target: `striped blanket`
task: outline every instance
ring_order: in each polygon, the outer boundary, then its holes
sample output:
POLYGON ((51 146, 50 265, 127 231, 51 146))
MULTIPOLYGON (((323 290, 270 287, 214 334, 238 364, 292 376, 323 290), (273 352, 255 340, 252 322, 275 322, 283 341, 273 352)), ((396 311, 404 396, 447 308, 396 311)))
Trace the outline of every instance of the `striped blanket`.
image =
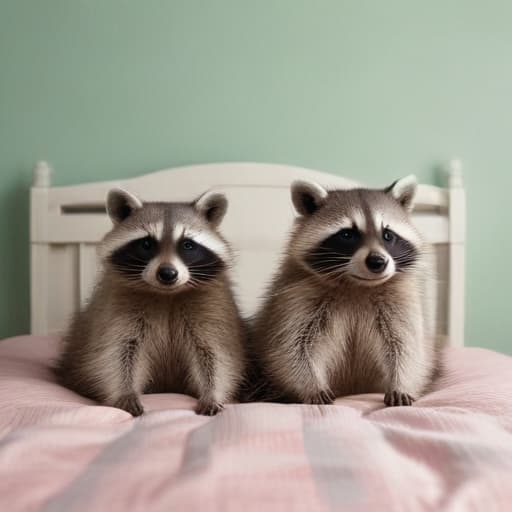
POLYGON ((143 396, 146 414, 136 420, 122 410, 97 405, 57 385, 49 369, 57 344, 56 338, 25 336, 0 342, 0 511, 95 511, 217 511, 221 512, 328 511, 512 511, 512 357, 472 347, 445 352, 446 374, 433 391, 410 407, 384 408, 382 395, 360 395, 337 399, 335 405, 323 406, 268 404, 232 404, 214 418, 199 416, 192 411, 196 400, 186 396, 167 394, 143 396))

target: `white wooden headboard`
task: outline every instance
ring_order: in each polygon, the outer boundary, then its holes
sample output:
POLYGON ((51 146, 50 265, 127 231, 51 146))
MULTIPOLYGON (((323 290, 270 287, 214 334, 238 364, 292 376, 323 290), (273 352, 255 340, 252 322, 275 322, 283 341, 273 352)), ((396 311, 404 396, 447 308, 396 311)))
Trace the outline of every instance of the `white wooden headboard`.
MULTIPOLYGON (((239 301, 244 313, 249 314, 256 308, 258 301, 277 264, 294 215, 288 187, 294 179, 310 179, 328 187, 347 188, 357 186, 356 182, 337 176, 307 169, 282 165, 247 163, 225 163, 191 166, 162 170, 131 179, 60 187, 51 187, 51 170, 44 161, 35 166, 31 200, 31 331, 38 334, 62 332, 74 310, 86 301, 91 291, 98 267, 96 245, 111 226, 104 210, 104 200, 109 189, 115 186, 123 187, 145 200, 190 201, 209 189, 221 190, 228 197, 229 209, 221 229, 236 251, 235 279, 239 301)), ((436 334, 447 344, 461 346, 464 340, 465 198, 460 161, 452 160, 446 170, 446 188, 420 184, 417 204, 413 214, 416 225, 433 246, 437 283, 430 292, 435 303, 434 325, 436 334)))

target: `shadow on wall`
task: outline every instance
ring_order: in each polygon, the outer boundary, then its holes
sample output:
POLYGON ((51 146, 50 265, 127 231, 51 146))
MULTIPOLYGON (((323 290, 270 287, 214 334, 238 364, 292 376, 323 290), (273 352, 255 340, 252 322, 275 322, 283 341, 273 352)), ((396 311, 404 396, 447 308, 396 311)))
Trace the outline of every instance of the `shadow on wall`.
POLYGON ((11 172, 17 177, 9 181, 10 185, 0 191, 0 216, 2 220, 0 224, 1 249, 0 254, 1 284, 6 300, 0 312, 0 339, 9 336, 28 333, 30 329, 30 323, 29 256, 30 252, 29 239, 29 201, 32 169, 22 168, 17 168, 11 172))

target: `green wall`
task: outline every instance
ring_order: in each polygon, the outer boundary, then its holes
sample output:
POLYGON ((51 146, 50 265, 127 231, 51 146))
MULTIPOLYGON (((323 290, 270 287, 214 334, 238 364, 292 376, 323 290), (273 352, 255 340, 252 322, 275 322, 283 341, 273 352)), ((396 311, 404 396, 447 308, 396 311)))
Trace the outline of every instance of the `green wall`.
POLYGON ((504 1, 318 0, 178 0, 0 0, 0 337, 29 331, 28 282, 28 190, 33 162, 46 158, 54 167, 56 185, 131 176, 156 169, 189 163, 241 160, 291 163, 341 174, 381 185, 413 171, 425 182, 435 181, 435 170, 440 161, 455 154, 464 160, 468 198, 467 343, 512 352, 510 294, 512 279, 508 264, 512 251, 509 214, 512 162, 512 3, 504 1))

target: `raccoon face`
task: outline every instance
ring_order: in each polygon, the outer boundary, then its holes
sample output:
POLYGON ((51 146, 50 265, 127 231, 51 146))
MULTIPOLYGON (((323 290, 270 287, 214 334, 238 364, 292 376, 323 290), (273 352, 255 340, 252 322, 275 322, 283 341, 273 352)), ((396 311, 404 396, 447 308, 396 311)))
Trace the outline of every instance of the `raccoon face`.
POLYGON ((402 273, 414 268, 420 254, 422 242, 418 233, 409 220, 417 187, 415 176, 410 176, 394 183, 384 190, 359 189, 328 191, 317 184, 299 181, 292 184, 292 200, 299 215, 290 245, 291 255, 310 271, 334 286, 343 278, 367 286, 382 284, 398 273, 402 273))
POLYGON ((174 293, 182 290, 196 288, 216 278, 228 265, 231 256, 229 246, 216 229, 227 211, 227 199, 221 194, 205 194, 193 203, 143 203, 135 196, 123 190, 115 189, 109 192, 107 199, 107 211, 114 225, 113 229, 106 235, 100 248, 100 254, 106 266, 126 285, 136 289, 159 291, 165 293, 174 293))

